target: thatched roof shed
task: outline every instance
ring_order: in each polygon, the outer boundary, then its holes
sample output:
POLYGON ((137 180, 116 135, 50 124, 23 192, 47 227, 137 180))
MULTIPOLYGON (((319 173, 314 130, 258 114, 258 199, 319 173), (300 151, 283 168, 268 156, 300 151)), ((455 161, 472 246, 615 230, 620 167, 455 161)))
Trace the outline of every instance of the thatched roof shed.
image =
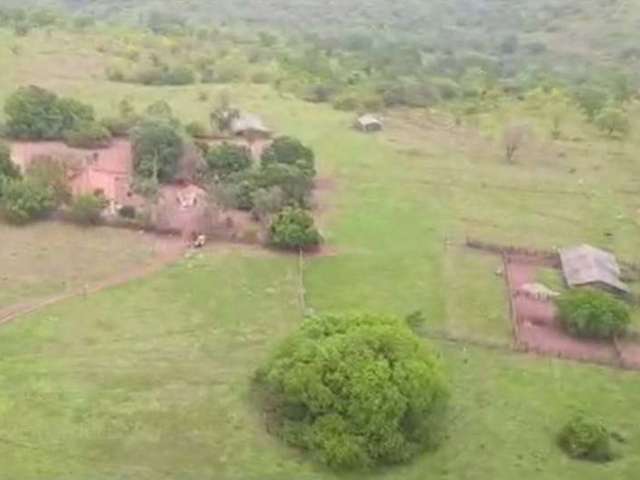
POLYGON ((612 253, 587 245, 583 245, 559 250, 562 265, 563 273, 567 283, 571 287, 587 286, 589 285, 621 293, 628 293, 629 289, 620 279, 620 269, 615 257, 612 253))
POLYGON ((259 116, 252 114, 243 114, 234 119, 231 124, 231 130, 234 135, 241 136, 248 136, 267 137, 271 135, 271 130, 267 128, 259 116))
POLYGON ((383 124, 381 120, 371 114, 365 114, 360 117, 356 120, 355 127, 364 132, 372 132, 379 131, 383 129, 383 124))

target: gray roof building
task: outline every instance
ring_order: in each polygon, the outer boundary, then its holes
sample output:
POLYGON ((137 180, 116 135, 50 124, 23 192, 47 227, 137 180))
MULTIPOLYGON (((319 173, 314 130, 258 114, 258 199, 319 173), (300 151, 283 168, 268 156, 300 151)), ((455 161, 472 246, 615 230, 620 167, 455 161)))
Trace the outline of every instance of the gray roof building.
POLYGON ((234 135, 245 135, 254 134, 267 136, 271 134, 271 130, 266 127, 259 116, 251 114, 243 114, 234 119, 231 124, 231 130, 234 135))
POLYGON ((361 130, 367 132, 378 131, 383 129, 382 121, 371 114, 366 114, 359 117, 356 121, 356 127, 361 130))
POLYGON ((589 285, 616 291, 616 292, 629 293, 629 288, 620 279, 620 269, 616 259, 612 253, 587 245, 583 245, 559 250, 561 260, 563 273, 567 283, 571 287, 587 286, 589 285))

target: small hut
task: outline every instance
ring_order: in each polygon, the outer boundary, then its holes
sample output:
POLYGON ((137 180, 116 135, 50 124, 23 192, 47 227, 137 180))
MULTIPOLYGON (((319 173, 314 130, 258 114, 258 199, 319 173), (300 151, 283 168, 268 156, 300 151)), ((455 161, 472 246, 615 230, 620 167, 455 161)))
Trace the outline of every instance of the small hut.
POLYGON ((375 132, 383 130, 383 124, 381 120, 374 116, 370 114, 366 114, 358 118, 355 123, 355 127, 359 130, 363 132, 375 132))
POLYGON ((615 257, 612 253, 587 245, 582 245, 578 246, 559 250, 564 277, 568 285, 573 288, 584 286, 592 286, 616 293, 621 294, 629 293, 629 288, 620 279, 620 269, 615 257))
POLYGON ((271 135, 271 130, 267 128, 259 116, 251 114, 242 114, 231 121, 231 132, 236 136, 245 138, 250 141, 258 139, 269 138, 271 135))

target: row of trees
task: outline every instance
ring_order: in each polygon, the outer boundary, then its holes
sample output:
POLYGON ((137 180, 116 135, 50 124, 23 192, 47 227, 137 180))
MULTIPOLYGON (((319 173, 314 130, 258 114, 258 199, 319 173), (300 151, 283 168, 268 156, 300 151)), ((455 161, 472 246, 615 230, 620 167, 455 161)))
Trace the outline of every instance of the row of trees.
POLYGON ((111 135, 107 128, 96 121, 95 114, 92 107, 72 98, 61 97, 45 89, 35 86, 29 86, 20 88, 8 97, 3 108, 7 119, 5 127, 7 135, 22 140, 66 140, 70 145, 85 148, 105 146, 109 142, 111 135))

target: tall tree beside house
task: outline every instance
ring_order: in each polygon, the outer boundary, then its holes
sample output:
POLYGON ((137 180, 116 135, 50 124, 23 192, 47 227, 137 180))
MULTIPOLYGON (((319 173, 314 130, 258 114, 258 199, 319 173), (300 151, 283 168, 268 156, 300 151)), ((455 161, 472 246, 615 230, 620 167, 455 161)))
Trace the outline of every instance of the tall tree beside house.
POLYGON ((173 180, 177 172, 179 161, 184 152, 184 141, 172 123, 166 120, 153 118, 145 120, 132 131, 132 141, 134 157, 134 167, 137 175, 146 179, 151 179, 160 183, 165 183, 173 180))

